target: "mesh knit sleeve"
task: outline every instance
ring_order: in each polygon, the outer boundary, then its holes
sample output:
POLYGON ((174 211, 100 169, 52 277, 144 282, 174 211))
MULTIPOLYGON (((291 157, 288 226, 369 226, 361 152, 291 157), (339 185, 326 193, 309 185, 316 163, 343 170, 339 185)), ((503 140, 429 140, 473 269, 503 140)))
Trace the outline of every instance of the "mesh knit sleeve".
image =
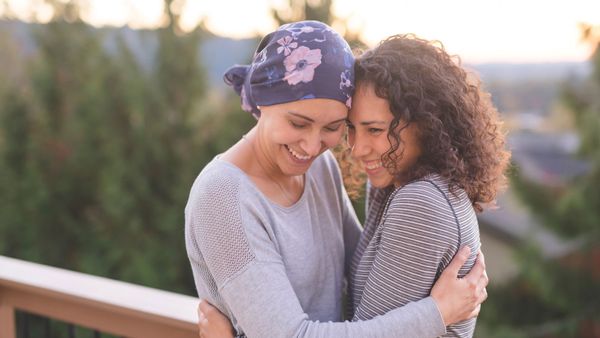
POLYGON ((186 216, 190 232, 199 251, 218 287, 222 287, 231 277, 244 268, 256 258, 251 248, 243 227, 240 210, 239 187, 239 180, 226 175, 216 175, 212 174, 198 183, 192 193, 186 216))

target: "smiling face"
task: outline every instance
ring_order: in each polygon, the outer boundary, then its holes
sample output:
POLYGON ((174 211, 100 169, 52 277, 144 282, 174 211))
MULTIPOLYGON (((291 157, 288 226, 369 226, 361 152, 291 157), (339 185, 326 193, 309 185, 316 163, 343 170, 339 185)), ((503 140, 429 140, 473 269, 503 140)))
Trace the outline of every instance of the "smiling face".
POLYGON ((316 157, 326 150, 335 146, 339 141, 344 130, 344 124, 347 118, 348 110, 344 104, 336 100, 320 99, 307 99, 280 104, 260 107, 261 115, 257 127, 259 145, 267 158, 271 167, 277 170, 283 175, 290 176, 302 175, 306 172, 316 157))
MULTIPOLYGON (((392 173, 383 165, 382 156, 391 149, 391 145, 388 136, 390 125, 394 117, 390 109, 388 101, 377 96, 372 86, 368 84, 357 85, 348 119, 348 141, 352 149, 352 157, 361 162, 372 186, 379 188, 383 188, 393 184, 397 186, 406 183, 397 181, 392 173)), ((399 156, 396 161, 395 168, 401 176, 415 164, 421 152, 418 140, 418 131, 417 126, 414 122, 402 129, 407 123, 401 120, 395 132, 399 134, 401 142, 395 153, 399 156)))

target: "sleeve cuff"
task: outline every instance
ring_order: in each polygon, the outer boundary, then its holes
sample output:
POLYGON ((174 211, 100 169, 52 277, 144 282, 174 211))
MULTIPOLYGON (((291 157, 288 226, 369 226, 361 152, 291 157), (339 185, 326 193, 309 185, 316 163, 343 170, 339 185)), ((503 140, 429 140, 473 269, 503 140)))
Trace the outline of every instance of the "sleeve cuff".
POLYGON ((446 334, 446 327, 444 322, 443 317, 434 299, 430 296, 429 296, 421 300, 425 305, 425 309, 430 313, 430 318, 436 318, 431 324, 433 329, 441 335, 446 334))

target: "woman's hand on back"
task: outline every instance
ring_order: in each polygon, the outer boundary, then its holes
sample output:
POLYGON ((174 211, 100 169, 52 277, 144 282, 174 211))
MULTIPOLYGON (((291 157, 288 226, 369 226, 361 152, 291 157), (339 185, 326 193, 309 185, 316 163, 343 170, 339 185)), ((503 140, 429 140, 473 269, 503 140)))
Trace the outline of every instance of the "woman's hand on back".
POLYGON ((201 300, 197 310, 198 312, 198 320, 199 336, 202 338, 233 338, 235 335, 235 331, 228 318, 215 307, 205 300, 201 300))
POLYGON ((474 266, 468 274, 462 278, 458 278, 459 269, 464 265, 469 256, 470 252, 470 247, 463 247, 442 273, 440 277, 432 288, 431 295, 436 302, 446 326, 475 317, 479 314, 481 304, 487 297, 486 287, 489 281, 485 268, 485 263, 483 254, 480 250, 474 266))

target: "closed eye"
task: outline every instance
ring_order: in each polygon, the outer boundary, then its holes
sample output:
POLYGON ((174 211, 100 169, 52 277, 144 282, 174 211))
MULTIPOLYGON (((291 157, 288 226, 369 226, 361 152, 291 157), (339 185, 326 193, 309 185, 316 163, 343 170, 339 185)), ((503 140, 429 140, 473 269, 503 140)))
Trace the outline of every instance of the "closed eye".
POLYGON ((291 120, 290 119, 290 123, 294 128, 298 129, 302 129, 306 127, 308 125, 306 124, 300 124, 295 122, 291 120))
POLYGON ((343 123, 337 123, 337 124, 326 127, 325 129, 330 132, 334 132, 339 130, 342 124, 343 123))

